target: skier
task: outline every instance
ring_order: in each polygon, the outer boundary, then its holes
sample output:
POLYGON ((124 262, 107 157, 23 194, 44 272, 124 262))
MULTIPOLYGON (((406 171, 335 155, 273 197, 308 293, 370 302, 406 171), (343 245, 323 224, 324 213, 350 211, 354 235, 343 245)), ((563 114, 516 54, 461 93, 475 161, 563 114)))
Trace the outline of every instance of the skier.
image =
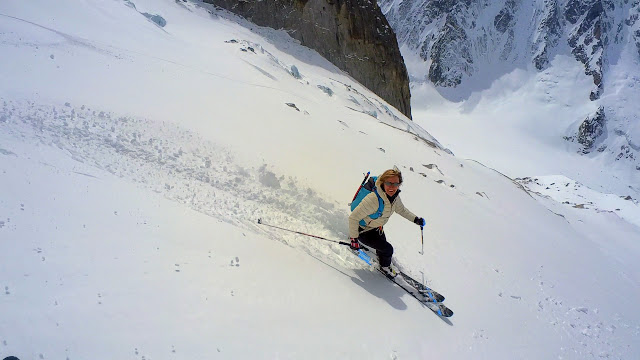
POLYGON ((418 225, 424 226, 425 222, 423 218, 417 216, 405 208, 399 196, 402 179, 402 175, 398 168, 387 170, 375 180, 375 190, 365 196, 353 210, 349 218, 349 234, 351 242, 351 249, 356 251, 360 248, 359 243, 375 249, 381 270, 389 277, 394 277, 399 273, 392 263, 393 247, 386 239, 383 227, 387 222, 391 215, 395 212, 418 225), (383 208, 380 214, 380 204, 383 208))

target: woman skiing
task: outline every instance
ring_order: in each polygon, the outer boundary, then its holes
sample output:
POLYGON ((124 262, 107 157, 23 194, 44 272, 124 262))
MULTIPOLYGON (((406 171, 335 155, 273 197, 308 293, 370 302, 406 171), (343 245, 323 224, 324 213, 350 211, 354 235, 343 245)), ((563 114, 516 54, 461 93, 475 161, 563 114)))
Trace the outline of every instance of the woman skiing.
POLYGON ((419 225, 424 227, 424 219, 415 215, 404 206, 399 196, 402 179, 402 173, 396 167, 387 170, 374 181, 375 177, 370 178, 363 187, 371 191, 356 206, 349 217, 349 234, 351 242, 351 249, 358 250, 360 243, 376 250, 381 270, 390 277, 395 277, 399 271, 392 265, 393 246, 386 239, 383 227, 387 222, 392 214, 396 212, 405 218, 419 225))

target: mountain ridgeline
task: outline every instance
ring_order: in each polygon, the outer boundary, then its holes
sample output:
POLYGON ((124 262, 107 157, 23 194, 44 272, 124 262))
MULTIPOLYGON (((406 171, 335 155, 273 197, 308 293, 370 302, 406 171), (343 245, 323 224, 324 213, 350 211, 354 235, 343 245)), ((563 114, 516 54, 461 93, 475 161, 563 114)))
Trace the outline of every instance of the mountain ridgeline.
POLYGON ((204 1, 228 10, 246 18, 257 25, 286 30, 294 38, 299 40, 301 44, 313 49, 410 118, 411 114, 409 80, 407 70, 400 52, 395 34, 377 4, 374 0, 299 0, 241 1, 235 0, 206 0, 204 1))
POLYGON ((400 2, 393 0, 378 0, 383 12, 398 35, 399 43, 415 51, 425 62, 429 62, 428 80, 438 86, 453 87, 461 84, 465 77, 471 77, 484 70, 483 65, 487 63, 532 63, 538 71, 545 69, 558 46, 567 44, 575 58, 584 65, 586 74, 592 77, 594 85, 590 95, 591 100, 599 99, 603 90, 603 75, 606 60, 616 56, 621 44, 633 42, 640 57, 640 0, 549 0, 528 1, 520 0, 409 0, 400 2))

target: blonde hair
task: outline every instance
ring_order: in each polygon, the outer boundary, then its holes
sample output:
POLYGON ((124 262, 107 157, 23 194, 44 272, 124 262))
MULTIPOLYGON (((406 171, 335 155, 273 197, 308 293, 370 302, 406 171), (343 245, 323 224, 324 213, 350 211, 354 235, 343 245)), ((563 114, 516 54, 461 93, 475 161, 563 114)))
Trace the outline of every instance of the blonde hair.
POLYGON ((392 177, 397 176, 399 179, 400 184, 402 184, 403 180, 401 171, 396 167, 393 168, 395 169, 390 169, 385 171, 384 173, 379 176, 377 181, 378 185, 382 185, 388 179, 392 177))

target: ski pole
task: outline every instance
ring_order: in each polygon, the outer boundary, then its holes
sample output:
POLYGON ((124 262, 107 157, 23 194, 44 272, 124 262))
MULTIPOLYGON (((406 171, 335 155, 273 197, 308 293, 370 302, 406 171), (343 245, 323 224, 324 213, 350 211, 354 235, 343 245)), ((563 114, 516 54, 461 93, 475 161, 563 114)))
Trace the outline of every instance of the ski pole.
POLYGON ((345 245, 349 246, 352 244, 343 241, 333 240, 318 236, 305 233, 288 229, 283 228, 276 226, 270 225, 263 222, 262 223, 262 219, 258 219, 258 224, 290 232, 314 238, 326 241, 337 243, 341 245, 345 245))
POLYGON ((422 247, 422 251, 419 253, 422 255, 424 255, 424 240, 423 229, 423 225, 421 225, 421 237, 422 247))
POLYGON ((363 181, 356 192, 353 198, 352 202, 355 201, 356 198, 361 188, 363 187, 367 180, 370 174, 370 172, 366 172, 368 173, 366 174, 363 181))

